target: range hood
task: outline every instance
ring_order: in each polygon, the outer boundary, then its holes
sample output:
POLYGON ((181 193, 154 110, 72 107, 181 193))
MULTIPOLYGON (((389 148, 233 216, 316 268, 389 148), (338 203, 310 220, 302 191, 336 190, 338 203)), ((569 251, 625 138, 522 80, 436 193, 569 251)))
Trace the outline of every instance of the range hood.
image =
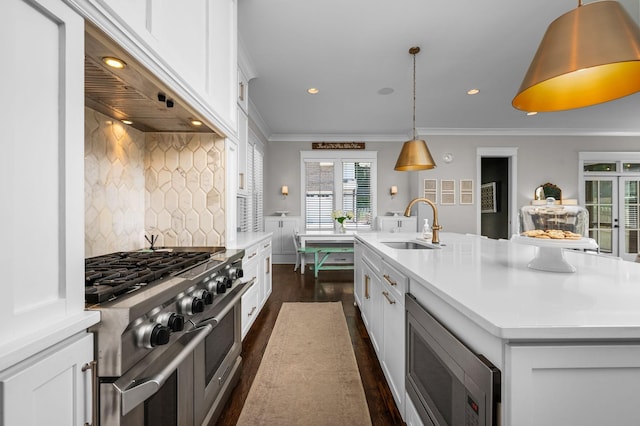
POLYGON ((85 106, 119 120, 128 120, 132 122, 131 126, 143 132, 184 132, 217 133, 205 123, 199 126, 192 125, 192 120, 201 120, 196 113, 123 49, 95 28, 87 24, 85 34, 85 106), (117 57, 126 63, 125 69, 113 69, 103 62, 103 57, 117 57))

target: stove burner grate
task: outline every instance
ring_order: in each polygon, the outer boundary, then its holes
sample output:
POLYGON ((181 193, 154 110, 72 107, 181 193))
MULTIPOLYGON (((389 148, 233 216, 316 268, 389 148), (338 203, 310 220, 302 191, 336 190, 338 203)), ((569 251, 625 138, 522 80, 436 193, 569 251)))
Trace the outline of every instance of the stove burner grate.
POLYGON ((100 303, 111 299, 116 296, 157 280, 179 273, 210 258, 210 252, 190 252, 186 251, 176 252, 169 251, 135 252, 121 252, 85 259, 85 302, 90 303, 100 303))

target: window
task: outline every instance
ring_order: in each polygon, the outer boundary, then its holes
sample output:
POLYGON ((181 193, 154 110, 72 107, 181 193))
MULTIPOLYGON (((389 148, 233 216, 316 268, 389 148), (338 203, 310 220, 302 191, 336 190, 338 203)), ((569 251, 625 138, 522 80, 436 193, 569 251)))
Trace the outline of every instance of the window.
POLYGON ((257 143, 250 143, 247 148, 247 183, 246 181, 248 195, 237 195, 237 232, 263 231, 264 227, 263 220, 263 161, 264 155, 257 143))
POLYGON ((306 229, 333 229, 334 225, 332 214, 333 210, 352 211, 355 219, 345 222, 347 229, 371 229, 376 209, 375 199, 376 189, 376 167, 377 153, 369 151, 361 152, 328 152, 302 151, 301 157, 304 194, 302 206, 306 229))

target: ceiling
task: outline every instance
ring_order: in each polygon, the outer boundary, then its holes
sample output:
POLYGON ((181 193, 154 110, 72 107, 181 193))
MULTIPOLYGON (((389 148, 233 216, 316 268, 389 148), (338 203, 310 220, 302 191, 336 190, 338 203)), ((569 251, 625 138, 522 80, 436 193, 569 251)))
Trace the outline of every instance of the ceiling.
MULTIPOLYGON (((416 57, 416 126, 421 136, 440 134, 547 134, 556 135, 613 134, 640 135, 640 94, 581 109, 528 116, 510 106, 547 27, 556 18, 578 6, 576 0, 459 0, 455 1, 415 0, 238 0, 239 39, 241 56, 252 77, 249 87, 250 106, 259 114, 258 123, 272 141, 339 140, 405 140, 412 132, 412 87, 413 59, 408 50, 417 45, 422 49, 416 57), (305 93, 311 86, 321 91, 316 96, 305 93), (470 96, 465 93, 472 88, 480 89, 480 94, 470 96)), ((623 7, 638 21, 639 0, 622 0, 623 7)))

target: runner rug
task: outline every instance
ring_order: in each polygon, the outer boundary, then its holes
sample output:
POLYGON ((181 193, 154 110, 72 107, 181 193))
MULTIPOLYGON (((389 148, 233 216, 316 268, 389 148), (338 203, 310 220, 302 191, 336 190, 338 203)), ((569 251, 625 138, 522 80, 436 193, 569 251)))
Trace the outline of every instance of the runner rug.
POLYGON ((269 425, 372 425, 341 302, 329 303, 283 303, 261 363, 244 405, 237 424, 242 426, 269 425))

